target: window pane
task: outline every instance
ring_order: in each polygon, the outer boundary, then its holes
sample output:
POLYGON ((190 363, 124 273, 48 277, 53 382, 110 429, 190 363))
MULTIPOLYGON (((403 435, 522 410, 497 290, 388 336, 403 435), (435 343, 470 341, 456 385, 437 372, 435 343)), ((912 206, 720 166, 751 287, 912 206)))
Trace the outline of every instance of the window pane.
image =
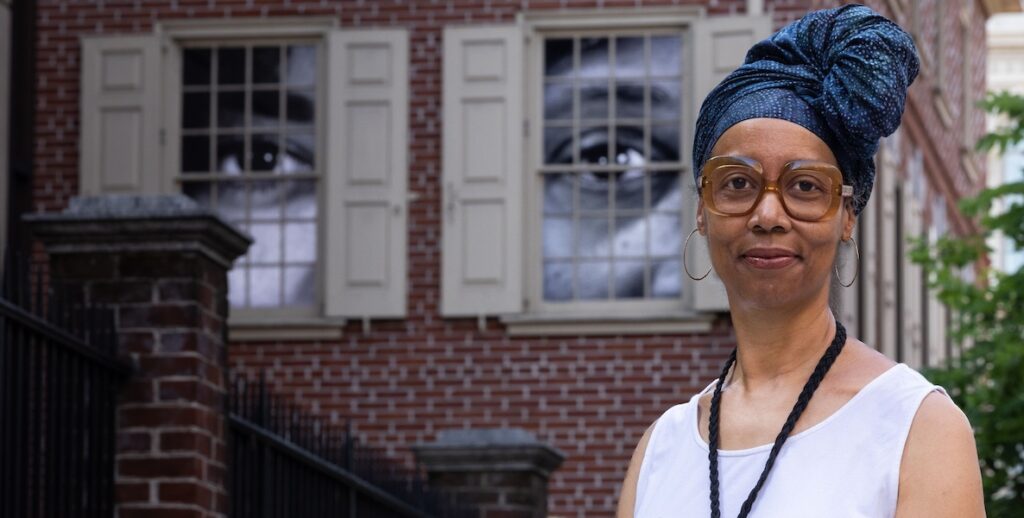
POLYGON ((236 47, 218 49, 218 84, 223 85, 241 85, 245 83, 245 49, 236 47))
POLYGON ((580 76, 585 77, 607 77, 609 73, 609 42, 607 38, 581 38, 580 43, 581 55, 580 76))
POLYGON ((615 151, 616 163, 621 165, 642 166, 646 162, 645 158, 644 143, 644 128, 641 126, 618 126, 615 131, 615 151))
POLYGON ((579 196, 579 209, 589 211, 607 211, 610 207, 609 201, 610 191, 609 181, 610 177, 609 173, 583 173, 578 178, 579 196))
POLYGON ((644 210, 645 187, 647 175, 643 170, 631 170, 626 172, 620 172, 613 175, 614 181, 615 197, 615 209, 620 211, 644 210))
POLYGON ((280 80, 280 47, 254 47, 252 51, 253 55, 252 71, 253 75, 253 83, 278 83, 280 80))
POLYGON ((571 121, 574 114, 573 89, 572 83, 562 82, 549 82, 545 85, 544 92, 544 118, 547 120, 554 120, 571 121))
POLYGON ((250 234, 254 240, 248 254, 251 262, 255 264, 278 263, 282 262, 282 244, 281 225, 278 223, 252 223, 249 229, 250 234))
POLYGON ((275 180, 249 181, 249 205, 250 217, 255 220, 277 220, 281 218, 282 201, 281 192, 281 186, 282 182, 275 180))
POLYGON ((646 222, 645 218, 637 216, 638 217, 624 217, 616 218, 616 224, 614 238, 614 253, 616 257, 645 257, 647 248, 646 243, 647 239, 646 222))
POLYGON ((570 262, 561 262, 547 261, 544 263, 543 282, 544 299, 551 301, 563 301, 572 299, 572 267, 570 262))
POLYGON ((300 46, 289 46, 287 52, 288 70, 287 74, 288 84, 299 86, 311 86, 315 84, 316 70, 316 51, 315 47, 306 45, 300 46))
POLYGON ((610 154, 609 147, 608 130, 606 125, 581 128, 579 139, 579 162, 605 165, 609 163, 609 158, 610 154))
POLYGON ((679 297, 681 292, 680 287, 681 264, 679 260, 666 260, 653 263, 651 268, 650 277, 650 284, 653 298, 672 298, 679 297))
POLYGON ((308 306, 314 303, 315 296, 314 283, 315 273, 312 265, 305 265, 303 266, 289 266, 284 269, 284 298, 283 302, 285 305, 302 306, 308 306))
POLYGON ((281 269, 278 267, 253 266, 251 269, 249 303, 254 307, 275 307, 281 305, 281 269))
POLYGON ((265 133, 267 134, 253 134, 251 138, 251 143, 250 166, 252 171, 257 172, 274 171, 278 165, 279 145, 277 134, 265 133))
POLYGON ((244 137, 241 135, 228 135, 217 137, 216 164, 216 171, 230 175, 241 175, 245 167, 244 158, 244 137))
POLYGON ((651 83, 650 91, 649 93, 650 97, 651 117, 657 120, 676 120, 680 118, 680 83, 677 81, 656 81, 651 83))
POLYGON ((545 76, 554 77, 570 76, 573 72, 573 39, 548 39, 545 43, 545 76))
POLYGON ((207 208, 212 207, 213 202, 212 197, 212 190, 210 184, 206 182, 187 182, 182 185, 182 193, 196 201, 199 205, 207 208))
POLYGON ((569 218, 555 217, 548 217, 544 219, 543 228, 543 258, 567 258, 572 256, 572 220, 569 218))
POLYGON ((184 96, 182 110, 182 127, 186 129, 199 128, 208 128, 210 124, 210 94, 205 92, 198 93, 185 93, 184 96))
POLYGON ((574 175, 566 173, 544 175, 544 212, 548 214, 572 213, 573 209, 574 175))
POLYGON ((253 127, 276 127, 280 125, 280 94, 278 90, 263 90, 252 92, 252 118, 251 123, 253 127))
POLYGON ((311 90, 288 90, 286 98, 286 116, 287 120, 290 125, 308 125, 313 123, 315 111, 315 103, 314 92, 311 90))
POLYGON ((677 122, 670 125, 662 125, 652 126, 651 131, 651 152, 650 161, 655 162, 674 162, 679 161, 680 155, 680 130, 677 122))
POLYGON ((644 284, 645 278, 644 270, 645 266, 645 261, 641 260, 617 260, 614 265, 615 276, 614 280, 615 290, 615 297, 620 299, 627 298, 643 298, 645 294, 644 284))
MULTIPOLYGON (((217 212, 223 218, 229 221, 248 221, 248 182, 240 181, 220 181, 215 183, 217 206, 217 212)), ((243 223, 241 228, 246 229, 249 228, 243 223)))
POLYGON ((312 262, 315 260, 317 239, 315 223, 287 223, 284 225, 285 237, 285 256, 284 260, 291 263, 298 262, 312 262))
POLYGON ((247 277, 248 269, 237 263, 228 273, 228 299, 230 304, 234 307, 245 306, 247 301, 247 277))
POLYGON ((682 194, 680 187, 680 174, 677 172, 657 172, 651 174, 651 205, 653 209, 661 211, 677 211, 681 210, 682 194))
POLYGON ((653 256, 677 256, 681 253, 680 242, 680 220, 679 215, 655 213, 650 216, 650 227, 651 231, 650 248, 650 254, 653 256))
POLYGON ((578 229, 576 255, 580 257, 608 257, 610 254, 610 232, 608 218, 580 218, 578 221, 578 229))
POLYGON ((182 171, 186 173, 191 172, 208 172, 210 169, 210 148, 209 137, 205 136, 183 136, 181 150, 182 151, 181 162, 182 171))
POLYGON ((183 83, 187 86, 209 85, 211 82, 211 53, 210 49, 202 49, 188 48, 183 51, 183 83))
POLYGON ((572 131, 572 127, 548 127, 544 129, 543 145, 544 149, 544 162, 549 164, 560 163, 573 163, 573 152, 572 131))
POLYGON ((615 73, 616 77, 638 77, 643 76, 644 68, 644 37, 620 37, 616 39, 616 60, 615 73))
POLYGON ((245 120, 245 96, 244 92, 219 92, 217 98, 217 128, 230 128, 243 127, 245 120))
POLYGON ((609 113, 608 106, 609 101, 608 96, 608 87, 607 82, 599 82, 584 84, 581 89, 580 94, 581 112, 580 117, 583 119, 603 119, 607 118, 609 113))
POLYGON ((680 38, 677 36, 657 36, 651 38, 651 74, 655 76, 672 76, 679 75, 680 71, 680 38))
POLYGON ((286 137, 285 148, 280 160, 281 160, 279 171, 283 173, 295 173, 308 172, 312 171, 315 166, 315 137, 311 134, 291 134, 286 137))
POLYGON ((577 271, 577 281, 578 299, 585 300, 609 299, 610 262, 601 261, 603 262, 583 262, 579 264, 577 271))
POLYGON ((616 104, 615 117, 622 119, 642 119, 644 116, 644 85, 640 83, 626 82, 616 83, 615 104, 616 104))
POLYGON ((317 207, 316 190, 314 180, 286 181, 283 185, 285 193, 285 217, 290 219, 309 218, 315 218, 317 215, 317 207))

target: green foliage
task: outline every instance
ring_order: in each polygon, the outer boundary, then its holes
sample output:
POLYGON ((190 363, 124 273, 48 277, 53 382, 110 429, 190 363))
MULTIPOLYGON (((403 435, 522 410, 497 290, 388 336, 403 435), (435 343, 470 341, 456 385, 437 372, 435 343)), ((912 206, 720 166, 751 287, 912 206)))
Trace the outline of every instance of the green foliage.
MULTIPOLYGON (((988 266, 986 238, 994 234, 1007 236, 1018 248, 1024 245, 1024 182, 1015 182, 988 189, 973 198, 962 200, 959 205, 962 213, 978 222, 978 235, 942 237, 931 243, 923 238, 914 240, 911 258, 928 272, 930 285, 952 312, 951 339, 964 346, 961 356, 949 360, 944 367, 930 370, 927 374, 933 381, 944 386, 968 416, 974 428, 985 489, 987 514, 991 518, 1024 517, 1024 267, 1012 272, 1002 272, 988 266), (1000 208, 993 212, 996 199, 1001 201, 1000 208)), ((987 135, 979 142, 979 149, 1004 151, 1024 140, 1024 97, 1002 93, 990 94, 981 104, 985 109, 1003 117, 1006 123, 1002 129, 987 135)))

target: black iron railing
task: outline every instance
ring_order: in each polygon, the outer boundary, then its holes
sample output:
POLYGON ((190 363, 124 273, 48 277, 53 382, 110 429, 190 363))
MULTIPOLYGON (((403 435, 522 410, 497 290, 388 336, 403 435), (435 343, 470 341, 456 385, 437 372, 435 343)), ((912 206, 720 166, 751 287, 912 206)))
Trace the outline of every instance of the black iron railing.
POLYGON ((0 279, 0 482, 0 516, 24 517, 51 516, 109 517, 113 515, 116 387, 130 370, 116 359, 117 342, 112 311, 75 304, 76 297, 47 284, 40 267, 26 256, 7 253, 4 257, 0 279))
POLYGON ((236 518, 316 517, 377 518, 405 517, 428 518, 436 517, 467 518, 479 516, 475 510, 457 505, 445 495, 428 487, 420 473, 397 466, 379 451, 357 443, 347 425, 344 429, 329 426, 269 392, 263 380, 251 381, 236 379, 232 385, 229 419, 230 425, 229 491, 231 502, 230 515, 236 518))

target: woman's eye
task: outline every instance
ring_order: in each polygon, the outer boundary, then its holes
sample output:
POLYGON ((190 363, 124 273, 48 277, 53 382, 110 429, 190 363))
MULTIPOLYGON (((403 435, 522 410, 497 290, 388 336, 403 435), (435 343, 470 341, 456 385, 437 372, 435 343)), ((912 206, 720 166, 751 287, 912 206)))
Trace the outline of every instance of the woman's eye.
POLYGON ((741 190, 749 187, 749 183, 747 179, 743 178, 733 178, 727 181, 727 185, 731 188, 737 190, 741 190))

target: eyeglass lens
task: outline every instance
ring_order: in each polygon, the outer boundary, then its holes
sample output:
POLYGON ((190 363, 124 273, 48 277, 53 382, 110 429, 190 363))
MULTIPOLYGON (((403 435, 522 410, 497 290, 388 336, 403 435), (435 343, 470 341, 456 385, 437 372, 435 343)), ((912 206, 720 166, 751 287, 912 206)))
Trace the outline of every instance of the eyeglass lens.
MULTIPOLYGON (((834 180, 829 174, 813 169, 798 169, 785 170, 777 183, 777 187, 782 199, 784 208, 791 217, 804 220, 816 220, 826 215, 833 201, 834 180)), ((720 212, 732 215, 744 214, 751 210, 758 199, 767 182, 761 174, 751 167, 737 164, 725 164, 714 168, 709 175, 711 195, 714 206, 720 212)))

